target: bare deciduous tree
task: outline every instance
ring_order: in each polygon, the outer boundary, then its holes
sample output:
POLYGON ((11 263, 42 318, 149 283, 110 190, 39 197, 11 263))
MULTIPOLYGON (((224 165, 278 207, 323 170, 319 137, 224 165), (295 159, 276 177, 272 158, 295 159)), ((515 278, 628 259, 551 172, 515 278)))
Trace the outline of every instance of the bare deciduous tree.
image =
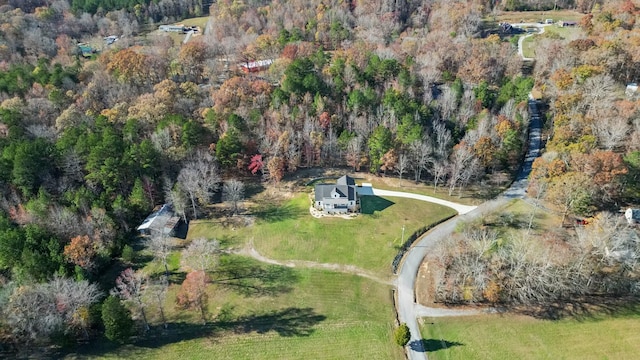
POLYGON ((142 273, 138 271, 135 271, 131 268, 127 268, 120 274, 116 280, 116 287, 111 290, 111 294, 133 304, 137 312, 139 312, 142 318, 145 330, 149 331, 149 327, 145 311, 146 304, 143 301, 143 295, 147 288, 148 278, 142 273))
POLYGON ((400 179, 402 179, 404 173, 410 161, 409 157, 406 153, 402 152, 398 157, 398 161, 396 165, 396 171, 398 174, 400 179))
POLYGON ((58 311, 63 311, 65 323, 71 328, 81 330, 86 339, 89 335, 88 330, 91 325, 90 320, 90 306, 98 301, 103 295, 95 284, 90 284, 87 280, 77 281, 68 278, 56 277, 48 284, 48 288, 54 295, 58 311))
POLYGON ((212 192, 216 190, 220 181, 220 177, 214 157, 206 151, 198 151, 193 157, 193 159, 187 162, 178 175, 178 182, 188 195, 193 209, 194 218, 197 218, 197 211, 196 206, 198 201, 203 204, 208 204, 211 196, 212 192))
POLYGON ((631 129, 626 119, 618 116, 603 118, 600 117, 594 120, 591 125, 591 129, 596 136, 600 146, 607 150, 611 150, 621 145, 623 141, 627 136, 631 129))
POLYGON ((192 270, 203 271, 209 271, 217 265, 220 249, 220 244, 216 239, 210 240, 203 238, 197 238, 182 252, 182 265, 192 270))
POLYGON ((55 277, 51 282, 32 285, 25 285, 14 288, 7 301, 2 308, 5 323, 10 331, 18 338, 27 342, 41 340, 58 331, 68 333, 74 330, 81 330, 86 337, 90 324, 89 307, 100 299, 101 293, 96 286, 85 281, 77 282, 67 278, 55 277))
POLYGON ((475 158, 473 153, 465 146, 458 146, 454 151, 452 155, 449 167, 449 195, 452 195, 456 187, 460 185, 461 186, 467 182, 478 170, 478 160, 475 158))
POLYGON ((234 179, 230 179, 224 182, 222 192, 222 196, 223 200, 229 202, 233 210, 234 216, 238 211, 238 203, 244 199, 244 185, 241 181, 234 179))
POLYGON ((433 159, 433 155, 432 148, 427 139, 423 139, 414 142, 410 144, 409 149, 411 156, 411 164, 413 169, 414 175, 414 179, 417 183, 421 178, 422 172, 428 165, 433 159))
POLYGON ((147 292, 155 303, 159 310, 162 322, 165 330, 168 326, 166 318, 164 311, 164 306, 169 284, 167 275, 162 275, 156 280, 152 280, 147 288, 147 292))
POLYGON ((167 260, 172 248, 172 244, 171 239, 165 234, 153 234, 147 241, 147 245, 149 249, 154 255, 155 259, 160 260, 163 265, 165 269, 165 275, 168 276, 169 275, 168 264, 167 260))

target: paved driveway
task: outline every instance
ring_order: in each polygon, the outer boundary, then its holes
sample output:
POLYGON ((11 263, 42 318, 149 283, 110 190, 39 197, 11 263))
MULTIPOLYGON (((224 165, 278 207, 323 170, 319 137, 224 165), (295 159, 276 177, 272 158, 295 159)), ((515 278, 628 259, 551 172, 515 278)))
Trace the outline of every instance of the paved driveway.
MULTIPOLYGON (((397 280, 397 308, 399 321, 406 323, 412 333, 408 349, 409 360, 427 360, 427 356, 421 340, 422 338, 418 324, 417 318, 428 312, 415 301, 415 283, 419 267, 427 253, 433 249, 437 243, 453 233, 458 223, 462 221, 467 222, 486 215, 495 211, 506 204, 512 199, 525 197, 528 184, 528 178, 533 162, 541 153, 541 133, 542 121, 537 102, 531 98, 529 102, 529 112, 531 116, 529 127, 529 140, 528 149, 523 162, 514 183, 499 198, 484 203, 477 207, 470 207, 448 202, 438 199, 436 203, 454 208, 459 212, 460 216, 455 217, 435 227, 416 242, 405 255, 397 280), (453 207, 454 204, 461 207, 453 207)), ((389 191, 373 189, 374 194, 382 196, 392 196, 389 191)), ((412 194, 411 198, 427 201, 435 199, 421 195, 412 194)), ((449 315, 460 315, 454 311, 449 315)))

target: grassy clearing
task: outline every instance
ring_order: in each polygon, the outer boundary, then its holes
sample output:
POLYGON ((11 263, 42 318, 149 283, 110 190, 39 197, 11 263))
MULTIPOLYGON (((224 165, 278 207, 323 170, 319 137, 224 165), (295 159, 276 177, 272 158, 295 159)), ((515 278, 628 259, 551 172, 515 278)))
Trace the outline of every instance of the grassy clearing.
POLYGON ((403 353, 392 341, 393 317, 390 288, 360 277, 318 270, 286 268, 261 264, 247 258, 236 256, 226 256, 212 277, 219 282, 209 287, 209 323, 200 325, 196 311, 178 310, 173 306, 179 285, 175 284, 170 287, 165 310, 170 323, 169 329, 163 332, 159 328, 160 321, 158 312, 151 309, 147 312, 154 327, 148 336, 131 345, 117 347, 104 341, 74 354, 67 355, 66 359, 81 358, 114 359, 119 358, 154 359, 327 359, 403 359, 403 353), (259 288, 273 290, 256 293, 259 288), (238 279, 229 280, 231 273, 238 279))
MULTIPOLYGON (((186 19, 172 25, 181 24, 185 26, 196 26, 200 28, 200 33, 192 35, 191 39, 196 38, 204 33, 206 25, 209 19, 208 15, 203 17, 198 17, 186 19)), ((165 32, 158 30, 158 27, 153 27, 155 28, 150 29, 152 35, 167 35, 173 40, 174 44, 181 44, 185 38, 185 34, 170 32, 165 32)))
POLYGON ((484 218, 483 221, 486 225, 490 226, 501 232, 511 232, 526 231, 530 221, 531 223, 532 235, 540 235, 552 228, 559 228, 561 224, 561 217, 554 214, 545 209, 538 207, 537 209, 533 204, 522 200, 518 199, 512 201, 505 207, 499 211, 484 218))
POLYGON ((583 30, 579 27, 561 27, 557 25, 545 27, 545 31, 543 34, 535 35, 526 38, 523 42, 523 55, 526 57, 535 58, 538 44, 541 40, 547 38, 571 41, 584 36, 583 30))
POLYGON ((640 315, 636 314, 622 317, 585 320, 581 321, 571 319, 556 321, 539 320, 524 316, 482 316, 451 318, 426 318, 421 329, 430 359, 493 359, 497 360, 506 359, 634 359, 640 351, 640 315))
POLYGON ((352 265, 372 271, 381 276, 390 275, 391 262, 402 242, 402 227, 405 226, 405 238, 419 228, 455 214, 454 210, 441 206, 411 199, 366 197, 362 198, 363 214, 353 219, 333 218, 314 219, 309 213, 310 200, 308 193, 303 193, 282 204, 264 205, 253 211, 257 219, 255 225, 246 227, 222 226, 218 221, 191 222, 188 239, 199 237, 216 238, 231 246, 242 246, 246 241, 250 241, 260 253, 267 257, 282 260, 301 260, 352 265))
POLYGON ((497 14, 488 16, 487 21, 504 22, 514 23, 523 22, 539 22, 548 19, 553 19, 555 23, 562 20, 569 21, 579 21, 585 14, 578 12, 567 10, 559 10, 555 11, 525 11, 503 12, 498 12, 497 14))

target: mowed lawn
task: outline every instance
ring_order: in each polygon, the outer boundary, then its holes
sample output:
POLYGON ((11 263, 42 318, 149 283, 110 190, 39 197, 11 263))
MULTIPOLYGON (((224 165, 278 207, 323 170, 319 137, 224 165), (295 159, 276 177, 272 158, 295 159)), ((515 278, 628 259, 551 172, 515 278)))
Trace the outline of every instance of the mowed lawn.
POLYGON ((571 27, 561 27, 558 25, 546 26, 544 34, 537 34, 526 38, 523 42, 523 53, 525 57, 535 58, 537 46, 538 46, 540 40, 546 37, 556 37, 558 36, 563 39, 570 41, 584 36, 584 32, 579 26, 571 27))
POLYGON ((191 222, 188 237, 192 239, 203 236, 207 238, 217 238, 224 243, 240 246, 250 241, 260 253, 267 257, 280 260, 301 260, 357 266, 383 276, 390 275, 392 261, 402 243, 402 231, 403 225, 405 239, 419 228, 439 221, 455 214, 454 210, 443 206, 415 200, 398 198, 384 198, 373 196, 362 196, 363 214, 351 219, 327 217, 318 219, 311 216, 309 212, 310 202, 308 193, 297 194, 293 199, 281 204, 267 205, 252 211, 256 216, 255 224, 245 227, 226 227, 214 221, 191 222))
POLYGON ((149 319, 154 325, 150 336, 133 344, 115 347, 105 341, 75 354, 68 354, 66 359, 85 358, 112 359, 128 358, 143 359, 390 359, 403 359, 402 349, 393 343, 394 317, 390 287, 357 276, 320 270, 283 268, 278 266, 260 264, 249 258, 231 256, 221 263, 220 273, 212 277, 223 280, 225 270, 237 275, 240 268, 262 268, 253 281, 245 282, 250 276, 243 269, 244 280, 225 285, 221 282, 209 286, 209 322, 202 326, 197 311, 175 310, 174 301, 178 285, 172 285, 165 309, 170 323, 169 328, 161 334, 159 312, 148 308, 149 319))
POLYGON ((421 331, 425 340, 429 360, 456 359, 475 360, 550 359, 574 359, 578 360, 601 359, 621 360, 626 359, 637 359, 640 352, 640 315, 633 315, 581 321, 570 319, 556 321, 540 320, 525 316, 511 315, 505 316, 494 315, 486 316, 447 318, 425 318, 421 331))

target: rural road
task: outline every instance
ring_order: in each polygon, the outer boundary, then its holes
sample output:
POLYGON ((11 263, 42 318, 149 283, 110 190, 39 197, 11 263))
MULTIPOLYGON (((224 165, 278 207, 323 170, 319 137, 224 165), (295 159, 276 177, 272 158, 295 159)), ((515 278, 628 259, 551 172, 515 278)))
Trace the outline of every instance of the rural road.
MULTIPOLYGON (((461 222, 468 222, 495 211, 508 203, 511 199, 522 198, 526 195, 526 191, 528 184, 528 178, 533 162, 541 153, 541 135, 542 121, 536 100, 529 99, 529 111, 531 118, 529 125, 529 139, 527 152, 514 183, 499 198, 484 203, 470 211, 464 212, 456 209, 461 215, 453 218, 435 227, 416 242, 405 255, 399 271, 397 281, 397 308, 399 321, 407 324, 411 333, 411 338, 407 348, 409 360, 427 360, 426 350, 423 345, 417 318, 425 316, 446 316, 469 315, 468 311, 430 309, 416 303, 415 292, 415 283, 419 267, 427 253, 434 248, 437 243, 453 233, 457 225, 461 222)), ((374 190, 374 194, 384 196, 394 196, 388 192, 383 195, 374 190)), ((420 197, 412 197, 420 200, 420 197)))

